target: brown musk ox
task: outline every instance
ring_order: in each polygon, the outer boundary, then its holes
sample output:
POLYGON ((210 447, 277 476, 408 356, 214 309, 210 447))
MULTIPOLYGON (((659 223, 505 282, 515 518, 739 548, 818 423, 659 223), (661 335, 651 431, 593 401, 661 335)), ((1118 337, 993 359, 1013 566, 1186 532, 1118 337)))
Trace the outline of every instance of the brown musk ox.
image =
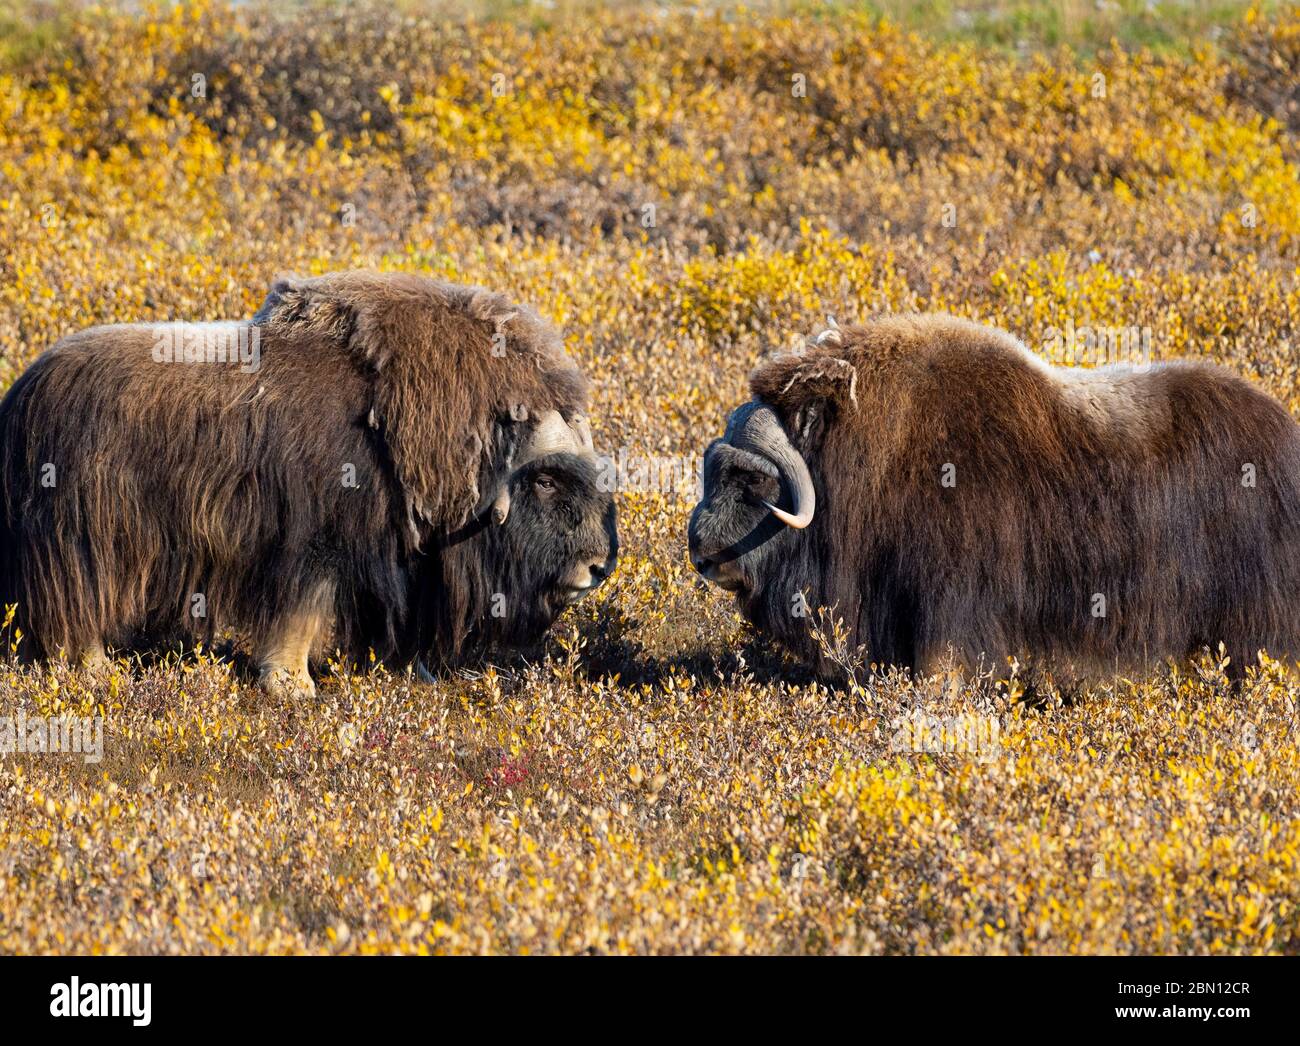
POLYGON ((703 496, 689 521, 689 553, 698 572, 734 594, 747 619, 822 670, 829 668, 810 632, 809 609, 827 607, 871 661, 929 674, 951 653, 966 668, 1027 656, 1082 679, 1224 645, 1239 671, 1262 648, 1282 657, 1300 655, 1300 430, 1284 408, 1251 384, 1212 364, 1187 361, 1087 369, 1051 366, 1005 332, 946 315, 899 315, 821 334, 805 351, 769 358, 750 377, 753 399, 731 413, 724 436, 705 452, 703 496))
POLYGON ((391 664, 456 664, 500 644, 521 645, 537 640, 561 611, 610 575, 616 559, 615 509, 592 448, 583 375, 566 356, 556 331, 531 310, 484 289, 448 285, 415 274, 355 272, 278 280, 251 322, 99 326, 66 337, 32 363, 0 402, 0 604, 16 604, 23 654, 99 659, 106 649, 148 646, 160 637, 204 640, 227 627, 249 638, 264 681, 311 693, 311 653, 335 647, 362 664, 371 652, 391 664))

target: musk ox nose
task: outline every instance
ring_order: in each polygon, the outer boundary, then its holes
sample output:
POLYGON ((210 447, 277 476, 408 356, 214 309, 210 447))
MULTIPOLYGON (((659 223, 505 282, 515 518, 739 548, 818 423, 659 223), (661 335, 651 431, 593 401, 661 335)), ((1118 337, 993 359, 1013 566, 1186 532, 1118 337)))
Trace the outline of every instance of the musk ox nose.
POLYGON ((603 583, 613 573, 616 563, 616 558, 612 556, 604 560, 591 563, 588 568, 591 576, 591 583, 590 587, 594 588, 603 583))
POLYGON ((565 582, 566 597, 569 603, 576 602, 599 587, 613 573, 617 559, 616 554, 609 557, 578 563, 565 582))
POLYGON ((694 569, 705 579, 727 591, 736 591, 742 587, 743 579, 739 568, 733 559, 693 553, 690 558, 694 569))

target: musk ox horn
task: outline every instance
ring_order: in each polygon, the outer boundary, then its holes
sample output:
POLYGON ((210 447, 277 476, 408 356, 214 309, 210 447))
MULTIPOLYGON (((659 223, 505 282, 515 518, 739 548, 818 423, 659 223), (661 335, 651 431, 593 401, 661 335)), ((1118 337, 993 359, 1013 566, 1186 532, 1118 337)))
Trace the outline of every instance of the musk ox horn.
POLYGON ((492 503, 492 516, 496 524, 500 525, 504 523, 508 516, 511 504, 509 492, 508 482, 503 482, 501 487, 492 503))
POLYGON ((582 446, 585 450, 594 454, 594 445, 589 422, 585 415, 575 415, 571 427, 577 435, 582 446))
POLYGON ((572 453, 580 451, 580 440, 558 411, 552 410, 541 416, 532 432, 528 443, 516 466, 520 466, 538 458, 554 453, 572 453))
POLYGON ((792 491, 794 512, 787 512, 768 502, 763 502, 777 519, 794 529, 803 529, 810 524, 815 514, 816 498, 811 475, 802 456, 791 442, 779 418, 771 407, 755 402, 742 407, 733 415, 726 438, 733 446, 755 453, 772 462, 792 491))
POLYGON ((827 327, 811 339, 811 344, 818 346, 829 343, 837 345, 842 343, 843 334, 834 316, 827 315, 827 327))
POLYGON ((504 523, 508 517, 511 504, 509 489, 509 474, 536 459, 554 453, 568 453, 595 456, 589 424, 584 416, 575 415, 573 424, 566 423, 559 411, 551 410, 540 417, 518 458, 508 463, 507 475, 492 503, 493 520, 499 525, 504 523))

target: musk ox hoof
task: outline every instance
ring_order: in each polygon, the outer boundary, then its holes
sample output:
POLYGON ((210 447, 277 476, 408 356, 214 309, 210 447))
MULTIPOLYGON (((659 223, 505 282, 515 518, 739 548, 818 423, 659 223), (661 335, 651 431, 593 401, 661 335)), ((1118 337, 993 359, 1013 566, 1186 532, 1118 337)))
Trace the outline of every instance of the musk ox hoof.
POLYGON ((95 646, 84 651, 79 658, 80 666, 89 671, 98 671, 110 667, 111 662, 102 646, 95 646))
POLYGON ((298 699, 310 699, 316 696, 315 684, 306 670, 294 670, 282 667, 269 667, 262 670, 260 680, 262 687, 270 693, 283 694, 298 699))
POLYGON ((77 660, 78 666, 92 684, 98 685, 107 683, 113 670, 113 663, 106 654, 102 647, 95 647, 84 652, 77 660))

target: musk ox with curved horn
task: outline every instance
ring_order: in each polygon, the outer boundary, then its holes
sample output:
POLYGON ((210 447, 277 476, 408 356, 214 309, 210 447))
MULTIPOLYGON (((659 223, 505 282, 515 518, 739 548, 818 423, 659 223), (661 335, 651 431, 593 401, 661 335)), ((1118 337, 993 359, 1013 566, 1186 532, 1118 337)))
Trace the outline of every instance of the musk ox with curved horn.
POLYGON ((690 518, 691 562, 706 578, 735 593, 743 615, 822 669, 807 609, 829 607, 872 661, 929 673, 951 651, 963 665, 1027 654, 1094 673, 1188 655, 1223 642, 1238 669, 1262 648, 1281 656, 1300 654, 1300 429, 1279 403, 1226 370, 1197 361, 1081 369, 1049 366, 1007 333, 943 315, 912 315, 822 333, 805 351, 771 358, 751 375, 752 400, 735 411, 704 457, 704 496, 690 518))
POLYGON ((17 604, 24 654, 91 658, 165 637, 205 638, 226 627, 248 635, 264 680, 310 694, 309 654, 327 644, 362 662, 371 650, 390 663, 456 663, 495 644, 519 645, 537 640, 563 608, 600 584, 614 568, 617 548, 613 496, 602 486, 586 417, 586 385, 552 328, 531 311, 487 290, 449 285, 413 274, 346 273, 279 280, 251 322, 104 326, 69 335, 31 364, 0 403, 0 604, 17 604))

